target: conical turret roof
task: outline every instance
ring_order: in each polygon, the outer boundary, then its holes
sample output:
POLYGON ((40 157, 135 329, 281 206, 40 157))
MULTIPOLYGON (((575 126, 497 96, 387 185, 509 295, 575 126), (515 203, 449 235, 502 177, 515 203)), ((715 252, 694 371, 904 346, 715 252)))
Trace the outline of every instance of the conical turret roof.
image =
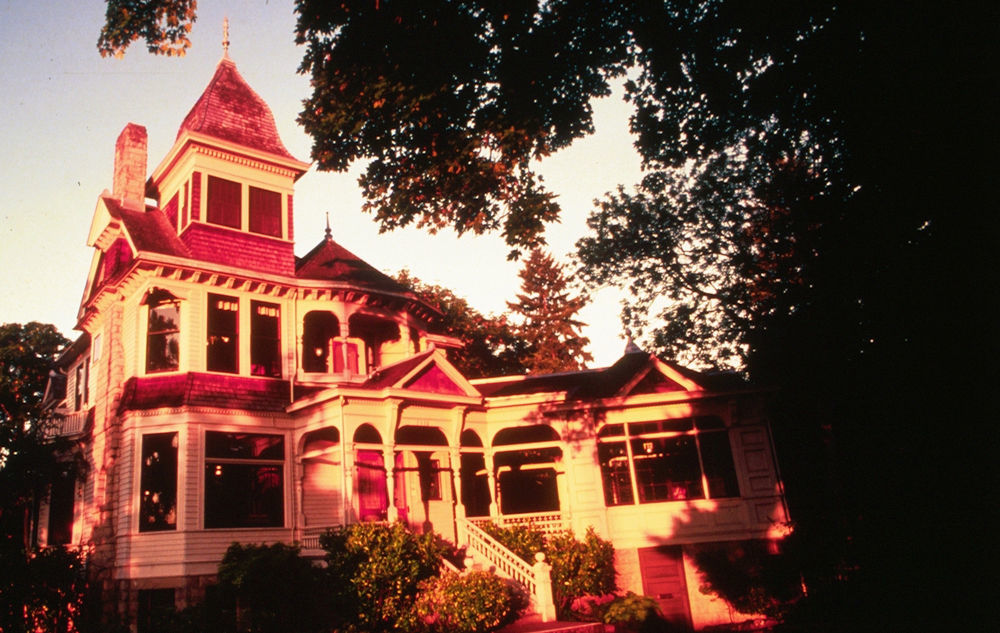
POLYGON ((202 134, 287 158, 295 160, 284 146, 278 134, 273 115, 267 104, 246 82, 239 73, 234 62, 227 55, 219 62, 215 74, 204 92, 185 118, 178 132, 178 138, 186 131, 202 134))

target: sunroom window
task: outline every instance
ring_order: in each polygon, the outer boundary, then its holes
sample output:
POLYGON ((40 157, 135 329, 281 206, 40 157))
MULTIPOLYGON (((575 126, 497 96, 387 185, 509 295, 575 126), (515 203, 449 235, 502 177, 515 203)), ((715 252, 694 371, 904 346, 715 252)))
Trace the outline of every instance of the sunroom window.
POLYGON ((607 425, 599 433, 598 455, 602 474, 606 506, 645 503, 739 496, 739 488, 727 430, 722 420, 714 416, 671 420, 607 425))

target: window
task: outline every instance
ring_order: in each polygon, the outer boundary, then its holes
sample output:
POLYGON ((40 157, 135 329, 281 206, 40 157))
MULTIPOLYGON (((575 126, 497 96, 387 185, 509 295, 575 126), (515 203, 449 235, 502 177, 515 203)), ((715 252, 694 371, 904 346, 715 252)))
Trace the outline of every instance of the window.
POLYGON ((501 514, 516 514, 559 511, 560 507, 557 480, 556 462, 561 461, 561 449, 557 447, 545 448, 521 448, 515 451, 506 452, 497 452, 494 457, 501 514))
POLYGON ((277 192, 250 186, 249 191, 249 232, 276 237, 282 237, 281 214, 281 195, 277 192))
POLYGON ((598 454, 607 506, 633 504, 637 496, 640 503, 739 496, 739 489, 727 430, 722 420, 714 416, 674 420, 608 425, 599 432, 598 454))
POLYGON ((76 369, 75 374, 75 390, 74 399, 75 411, 79 411, 89 403, 89 376, 90 358, 86 357, 83 361, 76 369))
POLYGON ((250 352, 251 374, 257 376, 282 377, 281 359, 280 332, 280 307, 275 304, 251 301, 251 343, 250 352))
POLYGON ((242 188, 240 183, 209 175, 208 180, 207 213, 207 222, 237 229, 241 228, 242 188))
POLYGON ((150 373, 177 370, 179 366, 179 303, 170 299, 156 304, 150 305, 148 318, 147 341, 146 372, 150 373))
POLYGON ((71 542, 74 516, 74 505, 76 482, 73 476, 68 471, 59 474, 52 483, 50 491, 47 541, 47 545, 64 545, 71 542))
POLYGON ((279 527, 284 526, 283 497, 284 439, 281 435, 214 432, 206 432, 205 492, 204 507, 206 528, 259 527, 279 527))
POLYGON ((208 298, 207 331, 207 349, 206 366, 209 371, 232 373, 238 373, 239 348, 238 343, 238 299, 209 293, 208 298))
POLYGON ((339 321, 332 313, 321 311, 311 311, 304 317, 303 350, 302 367, 304 371, 311 372, 344 373, 345 369, 352 374, 358 374, 364 366, 363 341, 356 338, 344 338, 339 336, 340 330, 339 321))
POLYGON ((141 447, 139 532, 176 530, 177 497, 178 436, 176 432, 143 435, 141 447))

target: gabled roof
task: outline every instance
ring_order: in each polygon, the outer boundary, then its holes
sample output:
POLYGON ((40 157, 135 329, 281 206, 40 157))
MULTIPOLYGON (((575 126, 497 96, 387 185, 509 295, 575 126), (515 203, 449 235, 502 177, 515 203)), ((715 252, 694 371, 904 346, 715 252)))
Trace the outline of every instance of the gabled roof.
POLYGON ((479 397, 479 393, 446 358, 445 354, 437 348, 432 348, 377 371, 363 384, 363 388, 372 389, 397 388, 434 393, 479 397))
POLYGON ((178 139, 185 131, 203 134, 294 160, 279 137, 272 112, 262 98, 249 86, 236 69, 236 64, 226 55, 218 64, 215 74, 204 92, 184 120, 177 134, 178 139))
POLYGON ((112 218, 119 220, 130 242, 136 250, 180 257, 192 257, 187 246, 180 240, 165 213, 160 209, 148 206, 144 212, 123 206, 111 196, 102 196, 102 200, 112 218))
POLYGON ((473 385, 486 397, 491 398, 558 392, 565 393, 567 400, 595 399, 674 391, 711 391, 747 387, 741 380, 738 385, 730 381, 715 380, 712 375, 699 373, 672 363, 665 362, 636 348, 623 356, 610 367, 563 373, 473 381, 473 385))
POLYGON ((296 274, 298 278, 332 281, 340 281, 360 288, 399 294, 412 294, 406 287, 381 272, 340 245, 328 235, 307 254, 296 261, 296 274))

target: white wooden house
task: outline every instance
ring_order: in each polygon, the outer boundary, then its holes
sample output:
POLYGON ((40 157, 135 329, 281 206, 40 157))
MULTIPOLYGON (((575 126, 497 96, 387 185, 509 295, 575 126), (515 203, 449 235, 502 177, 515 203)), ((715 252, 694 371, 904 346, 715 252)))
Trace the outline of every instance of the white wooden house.
POLYGON ((199 600, 231 542, 297 542, 316 555, 319 535, 329 527, 360 521, 398 520, 467 544, 476 522, 525 523, 582 534, 590 526, 615 545, 620 588, 655 596, 667 614, 700 627, 739 619, 724 603, 699 592, 700 576, 686 548, 699 543, 782 538, 787 518, 761 395, 734 377, 695 373, 632 348, 610 367, 563 374, 467 380, 447 359, 460 342, 441 333, 441 313, 334 241, 329 232, 305 257, 294 256, 293 209, 295 183, 308 169, 281 144, 270 110, 226 57, 182 124, 171 151, 148 173, 145 128, 129 123, 117 141, 113 190, 99 195, 88 241, 95 251, 77 321, 82 334, 60 359, 56 418, 91 467, 81 481, 57 482, 38 520, 42 544, 89 547, 94 572, 115 601, 108 608, 136 623, 157 604, 187 605, 199 600))

